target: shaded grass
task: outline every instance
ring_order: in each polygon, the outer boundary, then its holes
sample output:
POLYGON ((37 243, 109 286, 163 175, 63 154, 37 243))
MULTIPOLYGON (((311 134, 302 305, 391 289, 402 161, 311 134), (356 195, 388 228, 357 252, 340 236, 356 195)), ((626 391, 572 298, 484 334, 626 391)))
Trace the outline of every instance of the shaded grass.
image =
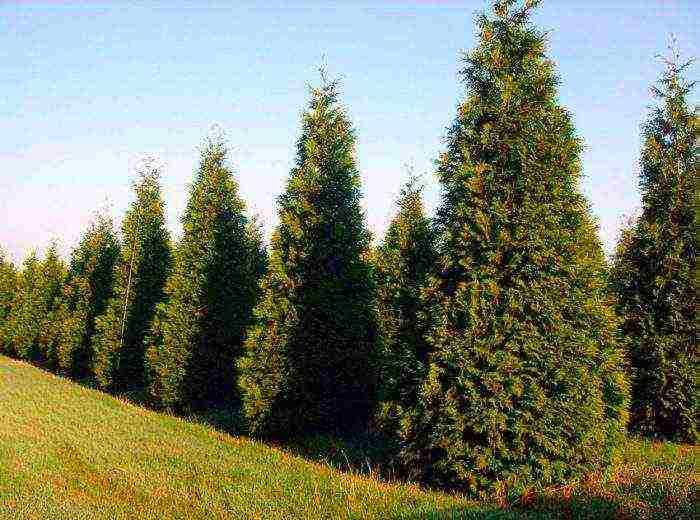
MULTIPOLYGON (((521 518, 697 518, 700 465, 698 448, 631 439, 622 451, 619 463, 606 474, 592 475, 585 482, 561 488, 531 491, 511 505, 498 500, 481 502, 404 483, 393 483, 380 479, 372 462, 382 455, 373 440, 352 442, 326 437, 301 440, 283 449, 221 431, 210 424, 226 423, 228 412, 222 409, 193 421, 154 412, 52 375, 31 366, 0 356, 0 518, 11 518, 429 518, 517 519, 521 518)), ((235 420, 227 428, 235 428, 235 420)))

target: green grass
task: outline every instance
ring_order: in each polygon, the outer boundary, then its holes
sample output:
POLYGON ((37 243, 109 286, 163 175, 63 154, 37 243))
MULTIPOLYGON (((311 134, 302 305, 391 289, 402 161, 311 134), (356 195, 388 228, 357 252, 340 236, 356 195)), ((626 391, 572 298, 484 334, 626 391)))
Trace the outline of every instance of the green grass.
POLYGON ((476 501, 407 484, 384 482, 372 474, 338 470, 316 453, 277 448, 242 437, 231 436, 204 424, 157 413, 51 375, 35 367, 0 356, 0 518, 415 518, 691 518, 700 512, 697 502, 700 479, 700 454, 697 447, 656 444, 630 438, 618 465, 606 475, 594 475, 580 484, 529 493, 512 505, 476 501))

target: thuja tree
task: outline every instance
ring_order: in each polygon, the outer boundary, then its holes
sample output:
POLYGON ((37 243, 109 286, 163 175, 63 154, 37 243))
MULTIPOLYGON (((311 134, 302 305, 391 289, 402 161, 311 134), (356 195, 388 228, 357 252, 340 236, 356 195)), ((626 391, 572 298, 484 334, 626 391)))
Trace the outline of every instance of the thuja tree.
POLYGON ((2 249, 0 249, 0 352, 6 351, 6 340, 9 330, 10 314, 15 301, 17 289, 17 273, 14 265, 7 257, 2 249))
POLYGON ((116 390, 141 387, 144 382, 144 340, 152 324, 156 306, 165 298, 164 287, 171 261, 170 238, 166 226, 160 183, 160 170, 155 160, 147 159, 142 162, 134 187, 135 200, 127 212, 122 224, 122 248, 113 273, 114 281, 114 294, 108 301, 105 312, 96 319, 95 330, 92 343, 94 374, 100 386, 107 389, 116 390))
POLYGON ((431 223, 424 210, 420 185, 417 178, 412 177, 402 190, 398 202, 398 212, 388 227, 384 240, 375 252, 375 267, 377 287, 378 327, 380 333, 376 357, 378 372, 378 405, 376 421, 379 428, 390 435, 396 433, 397 423, 405 409, 410 409, 415 403, 417 390, 422 380, 427 352, 427 345, 424 338, 426 318, 421 293, 427 277, 434 265, 435 259, 435 238, 431 223))
POLYGON ((41 313, 39 306, 33 303, 39 302, 40 290, 39 286, 41 263, 37 256, 36 251, 32 251, 24 261, 17 276, 16 291, 13 303, 8 316, 5 334, 5 350, 7 354, 21 359, 34 357, 33 351, 36 347, 36 339, 39 333, 39 324, 41 313))
POLYGON ((545 55, 545 36, 528 21, 536 0, 520 6, 513 0, 494 2, 495 15, 478 16, 479 44, 465 58, 463 76, 468 92, 448 133, 447 149, 440 158, 437 173, 444 190, 436 221, 441 234, 436 276, 430 276, 424 291, 431 321, 427 339, 431 348, 416 407, 401 418, 401 459, 416 478, 475 492, 515 492, 532 483, 552 484, 604 465, 624 430, 627 387, 617 342, 615 313, 606 296, 602 252, 586 201, 578 190, 581 145, 566 110, 557 103, 554 65, 545 55))
POLYGON ((166 285, 167 303, 159 307, 149 344, 147 359, 150 395, 155 405, 171 409, 197 408, 213 401, 236 400, 234 364, 241 351, 246 329, 252 322, 252 311, 259 294, 258 281, 265 268, 266 261, 258 229, 245 215, 245 206, 239 195, 238 186, 227 163, 227 152, 222 135, 212 135, 202 148, 200 162, 182 220, 183 236, 175 251, 173 271, 166 285))
POLYGON ((39 334, 36 339, 36 355, 35 359, 50 368, 54 355, 58 333, 61 329, 61 308, 63 304, 64 285, 67 279, 67 269, 65 263, 58 255, 56 245, 52 244, 48 249, 40 268, 39 292, 40 296, 39 302, 35 302, 40 306, 39 334))
POLYGON ((120 253, 118 241, 114 233, 112 219, 106 215, 100 214, 84 235, 78 247, 73 251, 69 269, 69 280, 64 289, 63 303, 60 312, 61 327, 59 331, 55 351, 55 357, 51 361, 60 372, 75 377, 85 377, 91 372, 92 360, 91 342, 94 334, 96 317, 104 314, 108 302, 113 293, 114 269, 120 253))
POLYGON ((263 294, 256 310, 257 323, 249 330, 245 356, 239 364, 239 383, 243 393, 243 410, 252 432, 257 435, 283 436, 322 431, 346 431, 365 427, 369 419, 375 386, 370 360, 376 336, 372 306, 373 286, 368 256, 370 236, 365 227, 360 204, 360 178, 355 162, 355 138, 348 118, 337 102, 336 83, 325 82, 321 88, 313 89, 309 105, 302 117, 302 132, 297 144, 297 157, 284 192, 278 200, 280 224, 272 236, 269 273, 262 282, 263 294))
POLYGON ((8 320, 6 335, 6 347, 9 353, 19 358, 42 363, 49 357, 58 328, 57 323, 57 312, 60 307, 63 287, 66 275, 65 265, 58 255, 56 246, 51 244, 43 260, 39 260, 34 252, 25 261, 18 277, 16 294, 8 320))
POLYGON ((683 72, 687 65, 681 65, 677 59, 670 59, 660 82, 651 90, 661 102, 642 127, 643 145, 640 163, 640 186, 643 209, 641 215, 624 234, 618 246, 612 273, 613 285, 619 297, 619 309, 623 318, 622 331, 629 340, 632 377, 631 427, 634 431, 689 442, 698 442, 698 327, 697 322, 698 296, 697 259, 698 245, 695 227, 696 211, 693 206, 697 179, 697 160, 698 118, 687 100, 693 85, 684 79, 683 72))

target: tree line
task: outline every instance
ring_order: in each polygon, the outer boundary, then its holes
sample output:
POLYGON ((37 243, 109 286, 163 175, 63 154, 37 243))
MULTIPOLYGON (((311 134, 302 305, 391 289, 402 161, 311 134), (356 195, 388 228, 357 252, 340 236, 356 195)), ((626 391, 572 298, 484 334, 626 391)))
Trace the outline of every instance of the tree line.
POLYGON ((318 433, 380 432, 391 447, 393 461, 409 478, 474 493, 562 482, 608 465, 626 431, 691 443, 698 441, 698 265, 697 113, 687 99, 694 85, 683 77, 687 64, 671 59, 653 92, 659 101, 643 125, 640 182, 643 211, 623 232, 611 263, 606 262, 589 205, 579 190, 582 145, 566 109, 559 104, 554 63, 547 57, 545 34, 528 19, 538 1, 495 0, 492 12, 477 17, 478 45, 464 57, 465 92, 436 165, 443 195, 434 218, 423 209, 421 181, 413 176, 401 190, 396 213, 381 242, 373 248, 361 208, 361 180, 355 160, 355 133, 333 80, 311 89, 296 146, 296 159, 278 203, 279 222, 266 249, 259 223, 248 215, 221 139, 211 138, 204 143, 182 221, 183 236, 174 244, 166 227, 158 164, 145 160, 134 183, 135 198, 117 235, 107 214, 98 216, 64 265, 53 245, 41 260, 33 252, 18 269, 5 256, 0 259, 0 352, 117 393, 140 388, 154 407, 180 413, 229 403, 238 408, 250 435, 279 439, 318 433))

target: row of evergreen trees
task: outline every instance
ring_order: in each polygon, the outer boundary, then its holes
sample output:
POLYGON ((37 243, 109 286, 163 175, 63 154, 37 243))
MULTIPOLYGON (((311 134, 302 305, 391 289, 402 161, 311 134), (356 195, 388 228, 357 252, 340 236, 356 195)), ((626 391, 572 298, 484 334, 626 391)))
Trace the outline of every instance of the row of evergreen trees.
POLYGON ((136 197, 123 222, 120 243, 104 215, 87 231, 66 268, 52 247, 42 262, 30 255, 19 272, 4 258, 0 264, 0 347, 8 354, 40 363, 75 378, 93 377, 102 388, 116 392, 144 387, 153 405, 175 411, 201 409, 220 402, 237 403, 252 435, 280 438, 318 432, 379 431, 390 441, 395 459, 411 478, 473 491, 559 482, 607 464, 628 425, 634 431, 690 442, 698 439, 697 262, 697 116, 686 101, 692 85, 685 82, 678 61, 672 61, 655 92, 662 102, 644 127, 641 179, 644 212, 622 236, 611 268, 607 267, 589 206, 579 190, 581 144, 567 111, 557 103, 554 64, 545 56, 545 35, 528 21, 537 1, 496 0, 493 14, 478 17, 479 45, 466 56, 463 74, 467 89, 436 167, 443 194, 434 220, 425 215, 419 181, 411 178, 400 194, 397 213, 380 245, 373 249, 360 206, 361 186, 355 159, 355 135, 333 81, 312 90, 297 144, 296 162, 278 201, 279 224, 272 236, 268 260, 258 224, 247 216, 220 138, 206 142, 182 220, 184 235, 173 247, 165 225, 157 164, 146 161, 135 185, 136 197))

